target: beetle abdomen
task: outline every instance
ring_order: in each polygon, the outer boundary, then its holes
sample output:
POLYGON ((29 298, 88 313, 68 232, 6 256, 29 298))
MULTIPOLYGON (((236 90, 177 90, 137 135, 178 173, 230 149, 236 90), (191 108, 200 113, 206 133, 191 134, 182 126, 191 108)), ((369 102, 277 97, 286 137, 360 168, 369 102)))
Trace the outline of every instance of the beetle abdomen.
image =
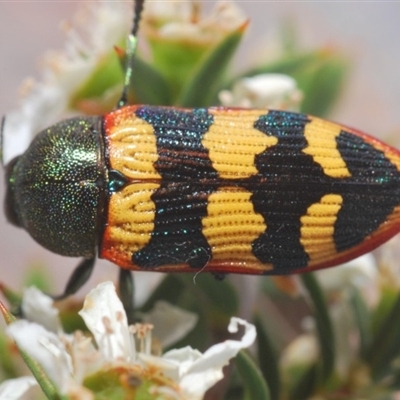
POLYGON ((184 271, 204 268, 210 271, 222 272, 279 274, 331 266, 373 249, 400 229, 400 217, 398 207, 400 203, 400 157, 399 152, 359 132, 306 115, 280 111, 230 109, 218 108, 187 110, 163 107, 130 106, 106 115, 104 125, 110 167, 125 175, 130 182, 110 197, 107 225, 104 232, 100 255, 126 268, 165 271, 184 271))

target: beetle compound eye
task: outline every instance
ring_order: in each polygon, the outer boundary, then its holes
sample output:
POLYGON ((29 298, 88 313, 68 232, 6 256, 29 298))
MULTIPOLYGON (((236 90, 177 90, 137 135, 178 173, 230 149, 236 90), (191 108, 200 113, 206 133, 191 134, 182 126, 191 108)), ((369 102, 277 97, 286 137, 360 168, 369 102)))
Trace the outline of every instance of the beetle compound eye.
POLYGON ((8 221, 9 222, 14 225, 20 227, 22 226, 19 219, 14 207, 15 207, 15 195, 14 193, 15 189, 14 166, 18 161, 19 157, 15 157, 5 168, 6 187, 5 206, 5 214, 8 221))

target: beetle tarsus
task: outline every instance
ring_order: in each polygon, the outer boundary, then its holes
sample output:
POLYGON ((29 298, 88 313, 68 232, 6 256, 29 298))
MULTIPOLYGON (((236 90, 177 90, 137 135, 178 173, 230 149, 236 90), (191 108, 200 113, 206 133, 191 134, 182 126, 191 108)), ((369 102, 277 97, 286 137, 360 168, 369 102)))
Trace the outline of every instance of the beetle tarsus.
POLYGON ((87 282, 91 275, 94 267, 96 258, 94 256, 93 258, 85 259, 76 267, 69 279, 63 293, 61 295, 53 296, 51 297, 55 300, 60 300, 64 299, 69 296, 74 294, 87 282))
POLYGON ((119 275, 119 286, 120 298, 124 307, 127 317, 129 325, 135 323, 134 310, 134 280, 133 275, 131 271, 126 269, 121 269, 119 275))
POLYGON ((216 280, 221 281, 222 281, 226 278, 228 274, 226 273, 212 273, 212 274, 216 280))

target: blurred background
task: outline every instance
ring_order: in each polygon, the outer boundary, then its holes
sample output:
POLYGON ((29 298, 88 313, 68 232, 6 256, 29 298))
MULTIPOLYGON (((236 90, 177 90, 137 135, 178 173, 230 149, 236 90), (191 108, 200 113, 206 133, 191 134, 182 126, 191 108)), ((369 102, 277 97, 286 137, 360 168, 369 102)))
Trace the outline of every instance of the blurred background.
MULTIPOLYGON (((290 20, 297 32, 298 42, 305 50, 323 46, 340 49, 349 60, 351 68, 344 90, 330 118, 384 139, 394 145, 400 147, 400 3, 383 1, 369 2, 238 1, 237 3, 249 17, 251 24, 232 67, 238 70, 274 55, 276 39, 282 22, 290 20)), ((79 6, 79 1, 29 1, 21 2, 1 1, 0 6, 0 115, 5 114, 19 105, 18 94, 22 81, 30 76, 39 77, 40 56, 49 49, 63 49, 64 35, 60 29, 60 22, 70 20, 79 6)), ((0 212, 0 280, 17 290, 29 266, 42 265, 48 268, 54 281, 53 292, 61 292, 65 280, 79 260, 54 255, 43 249, 30 238, 27 233, 6 223, 3 212, 0 212)), ((108 262, 99 262, 92 280, 96 282, 106 279, 116 279, 117 268, 108 262)), ((0 202, 4 197, 4 176, 0 173, 0 202)), ((215 2, 207 1, 206 7, 215 2)))

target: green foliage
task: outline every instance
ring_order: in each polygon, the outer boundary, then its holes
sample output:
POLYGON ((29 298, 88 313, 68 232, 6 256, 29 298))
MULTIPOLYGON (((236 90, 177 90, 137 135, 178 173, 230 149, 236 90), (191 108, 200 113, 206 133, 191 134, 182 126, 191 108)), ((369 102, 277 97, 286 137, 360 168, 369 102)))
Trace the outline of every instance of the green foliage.
POLYGON ((80 109, 79 103, 83 100, 97 100, 101 98, 111 89, 116 86, 119 88, 123 79, 123 71, 120 66, 120 63, 117 56, 113 50, 101 59, 92 74, 84 81, 79 89, 75 92, 70 101, 70 106, 72 110, 80 109))
POLYGON ((291 51, 279 59, 264 65, 260 65, 245 72, 232 79, 225 87, 230 88, 236 80, 245 77, 251 77, 261 74, 276 73, 285 74, 294 78, 303 94, 303 100, 301 106, 301 112, 321 117, 326 117, 334 106, 342 91, 349 69, 349 65, 347 61, 340 52, 331 50, 317 49, 317 50, 302 52, 298 50, 294 52, 291 51))
POLYGON ((254 322, 257 329, 257 340, 258 360, 261 372, 268 385, 271 400, 278 400, 281 389, 281 382, 277 353, 274 345, 271 341, 262 321, 260 317, 256 315, 254 322))
POLYGON ((334 351, 335 343, 332 325, 325 299, 321 289, 316 279, 313 274, 302 274, 302 281, 307 290, 314 308, 314 315, 318 337, 321 355, 320 361, 318 365, 319 379, 322 384, 326 383, 332 374, 335 360, 335 356, 334 351))
POLYGON ((254 362, 246 352, 242 351, 238 353, 235 359, 235 362, 241 378, 243 382, 245 391, 243 398, 243 400, 250 400, 254 399, 263 400, 269 400, 271 399, 268 387, 259 370, 254 362))
POLYGON ((243 35, 243 28, 231 33, 214 48, 205 54, 191 74, 182 91, 176 103, 178 106, 189 107, 206 107, 212 105, 211 101, 214 99, 220 87, 220 82, 228 64, 239 44, 243 35))

